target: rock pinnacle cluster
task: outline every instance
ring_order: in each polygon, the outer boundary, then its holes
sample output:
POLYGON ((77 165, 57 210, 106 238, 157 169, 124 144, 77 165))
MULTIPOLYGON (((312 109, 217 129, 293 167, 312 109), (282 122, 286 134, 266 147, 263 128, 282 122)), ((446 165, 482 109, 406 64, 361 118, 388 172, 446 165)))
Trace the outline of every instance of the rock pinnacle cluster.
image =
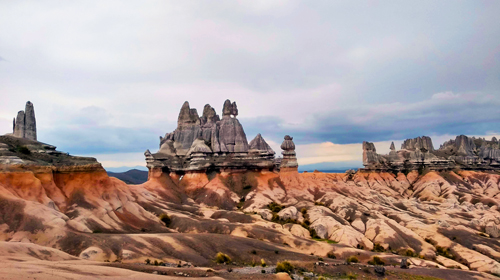
POLYGON ((26 104, 24 111, 19 111, 16 118, 14 118, 13 123, 13 136, 21 138, 25 138, 27 139, 37 141, 36 122, 34 108, 33 104, 29 100, 26 104))
POLYGON ((223 105, 222 118, 217 114, 215 109, 210 104, 205 104, 201 118, 195 108, 190 108, 189 102, 184 102, 179 113, 177 127, 174 131, 160 137, 160 147, 157 153, 151 153, 148 149, 145 153, 147 166, 151 170, 160 170, 164 172, 174 172, 181 173, 189 171, 232 170, 236 169, 249 170, 274 170, 280 167, 276 164, 275 153, 259 133, 249 144, 243 128, 237 117, 238 111, 236 102, 226 100, 223 105))
POLYGON ((363 164, 367 170, 378 170, 382 171, 387 170, 397 171, 408 170, 414 170, 427 168, 431 170, 443 171, 458 168, 466 170, 496 170, 500 169, 500 146, 498 140, 494 137, 489 140, 461 135, 444 143, 437 149, 434 148, 431 137, 425 136, 405 140, 401 146, 400 150, 396 151, 394 143, 391 143, 389 155, 383 155, 377 154, 374 144, 369 142, 363 142, 363 164))

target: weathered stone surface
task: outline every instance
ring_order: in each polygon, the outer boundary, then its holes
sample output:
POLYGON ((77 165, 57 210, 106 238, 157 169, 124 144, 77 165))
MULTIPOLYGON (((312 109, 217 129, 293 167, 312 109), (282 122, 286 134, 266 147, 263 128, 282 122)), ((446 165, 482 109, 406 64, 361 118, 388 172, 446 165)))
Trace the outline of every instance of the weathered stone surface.
POLYGON ((283 157, 280 164, 280 170, 287 171, 297 171, 298 165, 298 164, 295 151, 295 145, 293 141, 293 137, 286 135, 283 142, 282 141, 281 147, 284 151, 282 153, 283 157))
POLYGON ((19 111, 17 115, 13 134, 15 137, 24 138, 25 132, 25 112, 23 111, 19 111))
POLYGON ((28 139, 36 141, 37 140, 36 123, 34 108, 33 104, 29 101, 26 103, 25 112, 25 132, 24 137, 28 139))
POLYGON ((223 111, 222 115, 225 116, 230 116, 232 112, 233 108, 232 107, 231 101, 229 99, 225 101, 223 105, 223 111))
POLYGON ((418 149, 425 149, 428 151, 433 151, 434 149, 431 138, 427 136, 421 136, 423 137, 418 137, 413 139, 409 139, 405 140, 401 147, 401 149, 411 150, 412 151, 418 149))
POLYGON ((264 139, 260 133, 249 143, 249 149, 251 150, 255 150, 261 152, 266 152, 272 154, 276 154, 264 139))
POLYGON ((500 227, 496 224, 494 222, 490 222, 486 225, 485 230, 485 232, 489 235, 494 238, 496 238, 500 237, 500 227))
POLYGON ((301 225, 288 223, 283 226, 283 228, 289 231, 292 235, 297 236, 302 238, 311 239, 311 237, 309 231, 303 227, 301 225))
POLYGON ((278 211, 278 215, 281 220, 285 220, 285 221, 289 219, 293 220, 297 220, 297 221, 301 220, 302 216, 300 212, 298 211, 296 207, 292 206, 282 209, 279 213, 278 211))

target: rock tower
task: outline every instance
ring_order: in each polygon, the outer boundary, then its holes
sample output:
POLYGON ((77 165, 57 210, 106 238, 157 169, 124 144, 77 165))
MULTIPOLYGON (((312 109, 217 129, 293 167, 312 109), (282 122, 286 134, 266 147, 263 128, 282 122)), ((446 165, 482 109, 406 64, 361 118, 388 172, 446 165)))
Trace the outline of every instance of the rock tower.
POLYGON ((29 100, 26 104, 24 111, 19 111, 16 118, 14 118, 13 125, 13 134, 15 137, 24 138, 32 140, 37 141, 36 122, 34 108, 33 104, 29 100))
POLYGON ((261 170, 265 169, 273 170, 275 166, 274 159, 275 153, 259 133, 249 144, 242 125, 237 118, 238 112, 236 103, 226 99, 223 106, 221 119, 214 109, 207 103, 204 107, 201 118, 196 109, 191 108, 187 101, 183 104, 179 114, 177 128, 173 131, 160 138, 160 148, 157 153, 145 152, 147 165, 150 171, 154 169, 157 171, 182 173, 190 171, 197 171, 243 169, 261 170))
POLYGON ((284 138, 284 140, 281 145, 282 152, 283 158, 281 162, 280 168, 280 172, 287 171, 297 171, 298 169, 298 164, 295 151, 295 145, 293 141, 293 137, 286 135, 284 138))

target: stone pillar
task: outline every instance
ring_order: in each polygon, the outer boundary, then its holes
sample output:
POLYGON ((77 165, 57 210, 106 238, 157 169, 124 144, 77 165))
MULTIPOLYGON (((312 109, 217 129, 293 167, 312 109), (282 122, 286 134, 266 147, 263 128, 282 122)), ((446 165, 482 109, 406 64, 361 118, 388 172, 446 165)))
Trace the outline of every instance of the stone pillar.
POLYGON ((25 132, 25 112, 23 111, 19 111, 17 115, 14 128, 14 132, 13 133, 15 137, 24 138, 25 132))
POLYGON ((283 154, 283 158, 280 165, 280 172, 284 172, 293 171, 297 172, 298 170, 298 164, 295 151, 295 145, 293 141, 293 137, 286 135, 282 144, 281 145, 281 149, 283 149, 282 156, 283 154))
POLYGON ((25 111, 25 129, 24 138, 26 138, 32 140, 37 141, 36 123, 34 107, 32 103, 29 100, 26 104, 25 111))

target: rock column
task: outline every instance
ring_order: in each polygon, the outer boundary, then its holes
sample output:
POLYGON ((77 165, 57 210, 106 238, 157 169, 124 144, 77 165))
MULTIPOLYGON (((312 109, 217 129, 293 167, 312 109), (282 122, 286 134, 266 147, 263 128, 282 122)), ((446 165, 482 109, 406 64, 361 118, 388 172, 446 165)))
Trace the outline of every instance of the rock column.
POLYGON ((37 139, 36 124, 35 113, 33 104, 29 101, 26 103, 25 112, 25 131, 24 138, 25 138, 36 141, 37 139))
POLYGON ((281 162, 280 168, 280 172, 287 171, 298 171, 298 164, 295 151, 295 145, 293 141, 293 137, 286 135, 282 144, 281 145, 281 149, 283 149, 282 156, 283 154, 283 158, 281 162))
POLYGON ((17 116, 15 119, 13 127, 13 136, 21 138, 26 138, 32 140, 37 141, 36 122, 34 108, 33 104, 29 100, 26 104, 25 111, 19 111, 17 116))

